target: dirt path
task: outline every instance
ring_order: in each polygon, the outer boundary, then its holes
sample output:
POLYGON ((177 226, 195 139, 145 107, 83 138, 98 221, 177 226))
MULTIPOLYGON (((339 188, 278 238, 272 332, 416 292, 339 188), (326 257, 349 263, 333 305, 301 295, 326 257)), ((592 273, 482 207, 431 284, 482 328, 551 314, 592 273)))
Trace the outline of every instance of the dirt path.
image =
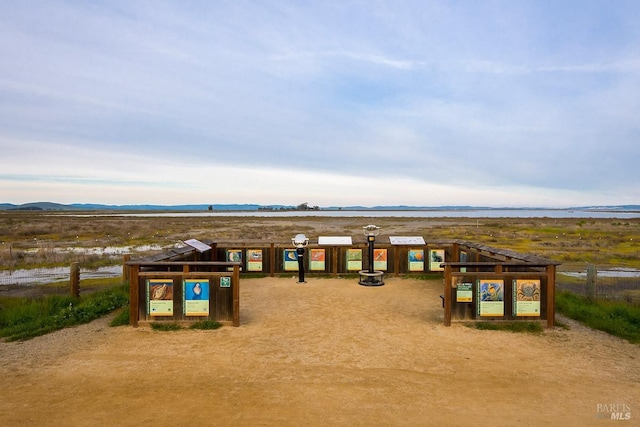
POLYGON ((441 283, 389 278, 383 287, 367 288, 350 279, 311 279, 304 286, 291 279, 244 279, 241 284, 241 327, 206 331, 155 332, 148 328, 108 327, 108 318, 22 343, 0 343, 0 425, 121 426, 298 425, 461 425, 511 426, 516 425, 609 425, 610 412, 601 405, 619 404, 622 411, 628 407, 632 418, 624 424, 635 426, 640 418, 640 347, 572 323, 570 330, 549 330, 540 336, 476 330, 460 325, 442 327, 441 283))

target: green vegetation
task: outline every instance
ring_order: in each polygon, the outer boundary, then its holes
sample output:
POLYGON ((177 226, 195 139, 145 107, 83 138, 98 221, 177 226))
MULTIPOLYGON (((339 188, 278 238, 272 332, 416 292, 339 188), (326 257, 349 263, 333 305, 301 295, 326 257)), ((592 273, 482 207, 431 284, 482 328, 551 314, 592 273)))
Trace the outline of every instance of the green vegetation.
POLYGON ((197 322, 191 325, 189 329, 208 330, 214 330, 219 328, 223 325, 219 323, 220 322, 209 320, 205 320, 203 321, 197 322))
POLYGON ((126 326, 130 324, 130 307, 128 304, 119 311, 117 313, 110 323, 110 327, 126 326))
POLYGON ((0 336, 9 341, 24 340, 68 327, 87 323, 128 304, 128 289, 124 286, 118 286, 77 298, 69 296, 53 295, 37 299, 21 298, 0 298, 0 336))
POLYGON ((640 343, 640 307, 627 304, 623 302, 603 301, 596 301, 590 302, 586 298, 567 292, 561 292, 556 295, 556 307, 557 311, 568 317, 581 322, 590 328, 597 329, 628 340, 633 343, 640 343))
MULTIPOLYGON (((184 329, 181 325, 175 322, 154 322, 150 324, 152 329, 156 331, 178 331, 184 329)), ((217 321, 209 320, 204 320, 193 323, 189 327, 189 329, 204 330, 214 330, 219 328, 223 325, 217 321)))
POLYGON ((174 322, 154 322, 150 324, 152 329, 156 331, 177 331, 182 329, 182 327, 178 324, 174 322))
POLYGON ((477 322, 466 325, 481 330, 495 330, 513 332, 521 333, 521 332, 537 334, 544 332, 543 326, 538 322, 533 322, 516 321, 512 322, 477 322))

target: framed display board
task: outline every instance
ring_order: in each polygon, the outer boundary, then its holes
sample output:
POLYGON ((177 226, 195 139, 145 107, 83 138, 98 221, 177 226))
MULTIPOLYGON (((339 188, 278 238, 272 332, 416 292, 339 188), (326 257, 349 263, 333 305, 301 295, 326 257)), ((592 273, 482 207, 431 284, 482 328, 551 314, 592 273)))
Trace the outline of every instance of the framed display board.
POLYGON ((541 283, 539 279, 513 279, 513 316, 540 316, 541 314, 540 310, 541 292, 541 283))
POLYGON ((419 272, 424 271, 424 249, 410 249, 408 252, 408 270, 411 272, 419 272))
POLYGON ((298 257, 296 249, 284 249, 283 257, 284 263, 284 271, 298 271, 298 257))
POLYGON ((429 249, 429 271, 442 271, 445 269, 439 265, 445 262, 445 249, 429 249))
POLYGON ((489 279, 491 280, 479 280, 477 286, 478 316, 504 316, 504 280, 489 279))
POLYGON ((380 249, 374 249, 374 270, 379 271, 387 271, 387 264, 388 256, 387 249, 382 248, 380 249))
POLYGON ((362 260, 363 262, 362 253, 362 249, 355 248, 351 248, 346 250, 346 261, 347 265, 346 266, 348 271, 358 271, 362 270, 362 260))
POLYGON ((456 302, 461 303, 471 303, 473 300, 473 283, 458 283, 456 289, 456 302))
MULTIPOLYGON (((226 260, 229 262, 243 262, 242 251, 241 249, 228 249, 226 252, 226 260)), ((233 269, 232 267, 228 267, 226 271, 232 271, 233 269)), ((240 267, 241 272, 242 271, 242 267, 240 267)))
POLYGON ((310 254, 310 270, 317 271, 324 271, 326 266, 326 262, 325 249, 321 248, 313 248, 309 250, 310 254))
POLYGON ((247 271, 259 272, 263 270, 263 251, 260 249, 247 249, 246 253, 247 257, 247 271))
POLYGON ((148 312, 150 316, 173 316, 173 279, 148 279, 146 282, 146 290, 148 306, 148 312))
POLYGON ((183 282, 183 314, 186 316, 209 316, 209 310, 210 288, 208 279, 185 279, 183 282))

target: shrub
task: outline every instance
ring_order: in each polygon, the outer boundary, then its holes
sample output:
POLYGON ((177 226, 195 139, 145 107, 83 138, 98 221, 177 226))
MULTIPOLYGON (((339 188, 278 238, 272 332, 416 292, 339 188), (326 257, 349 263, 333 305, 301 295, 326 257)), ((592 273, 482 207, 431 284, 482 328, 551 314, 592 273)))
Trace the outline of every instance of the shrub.
POLYGON ((569 292, 561 292, 556 295, 556 307, 559 312, 592 328, 597 329, 628 340, 633 343, 640 343, 640 307, 631 306, 623 302, 603 301, 589 301, 583 297, 575 295, 569 292))

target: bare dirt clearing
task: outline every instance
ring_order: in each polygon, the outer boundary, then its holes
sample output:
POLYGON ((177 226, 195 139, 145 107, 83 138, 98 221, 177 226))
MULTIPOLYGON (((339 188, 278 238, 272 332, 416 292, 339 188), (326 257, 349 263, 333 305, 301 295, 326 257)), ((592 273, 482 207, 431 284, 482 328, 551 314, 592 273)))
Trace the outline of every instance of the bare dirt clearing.
POLYGON ((565 320, 571 330, 555 329, 536 335, 474 330, 459 324, 442 327, 441 282, 390 278, 383 287, 367 288, 350 279, 310 279, 306 285, 297 284, 295 279, 241 279, 241 326, 209 331, 154 332, 150 328, 108 327, 108 318, 20 343, 0 343, 1 376, 0 425, 130 426, 153 425, 450 425, 601 425, 611 423, 597 412, 598 404, 623 404, 631 406, 631 425, 640 417, 640 354, 638 346, 565 320))

